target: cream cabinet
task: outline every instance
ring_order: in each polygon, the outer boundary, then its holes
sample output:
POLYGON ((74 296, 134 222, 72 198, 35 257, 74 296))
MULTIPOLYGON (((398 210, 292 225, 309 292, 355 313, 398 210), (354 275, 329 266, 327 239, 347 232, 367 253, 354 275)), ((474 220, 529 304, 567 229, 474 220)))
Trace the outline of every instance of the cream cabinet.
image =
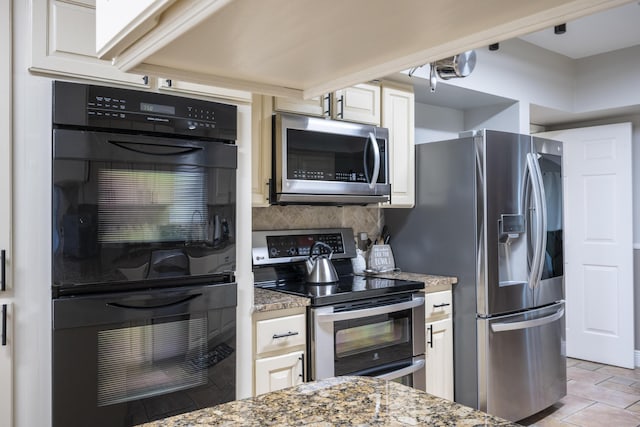
POLYGON ((260 394, 281 389, 302 383, 305 378, 306 318, 305 308, 299 308, 256 313, 254 313, 254 395, 260 394))
POLYGON ((426 349, 425 353, 426 371, 426 392, 452 401, 454 396, 453 369, 453 341, 452 308, 452 294, 450 290, 425 294, 425 313, 426 349))
POLYGON ((335 91, 332 97, 332 115, 333 119, 369 124, 380 126, 381 120, 381 100, 380 96, 381 90, 379 84, 368 83, 365 83, 335 91))
POLYGON ((252 207, 265 207, 269 206, 269 181, 271 177, 272 145, 272 116, 273 112, 272 103, 272 98, 268 96, 258 95, 254 95, 252 105, 252 149, 251 153, 252 163, 252 207))
POLYGON ((273 110, 278 111, 288 112, 312 116, 321 117, 380 126, 381 120, 381 89, 378 83, 365 83, 345 88, 323 96, 314 97, 310 99, 298 99, 282 97, 273 97, 273 110))
POLYGON ((13 351, 14 345, 12 324, 13 314, 13 292, 11 284, 12 278, 11 270, 12 260, 12 240, 11 236, 12 214, 12 92, 13 85, 12 62, 12 29, 11 0, 0 0, 0 142, 0 205, 0 251, 1 255, 0 264, 0 426, 13 426, 13 351))
POLYGON ((391 185, 391 201, 380 206, 385 207, 391 207, 412 208, 415 203, 415 99, 412 87, 383 81, 381 90, 382 106, 382 127, 389 129, 389 173, 391 185))
POLYGON ((32 14, 32 53, 30 71, 39 72, 142 87, 150 87, 150 80, 142 74, 125 73, 113 66, 110 61, 98 59, 96 52, 96 19, 95 0, 40 0, 31 2, 32 14))
POLYGON ((298 99, 282 97, 273 97, 273 109, 277 111, 287 112, 300 114, 319 117, 328 117, 330 114, 330 95, 326 95, 305 99, 298 99))
POLYGON ((179 95, 199 96, 201 97, 214 98, 241 103, 248 103, 252 102, 252 95, 250 92, 232 89, 223 88, 187 82, 172 79, 160 78, 157 81, 157 86, 160 92, 179 95))

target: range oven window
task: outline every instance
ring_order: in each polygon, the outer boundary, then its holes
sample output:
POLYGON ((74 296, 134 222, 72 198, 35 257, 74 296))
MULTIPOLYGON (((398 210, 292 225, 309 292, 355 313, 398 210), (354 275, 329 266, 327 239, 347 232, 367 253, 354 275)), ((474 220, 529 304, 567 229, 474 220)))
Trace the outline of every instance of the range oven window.
POLYGON ((54 129, 53 189, 53 261, 54 285, 62 288, 86 284, 143 281, 167 278, 228 274, 235 269, 235 240, 234 231, 236 196, 236 146, 210 141, 196 141, 59 129, 54 129))
POLYGON ((334 337, 335 375, 354 374, 362 370, 370 370, 376 366, 380 366, 403 360, 410 359, 413 355, 411 328, 412 317, 411 310, 407 309, 386 314, 341 321, 335 321, 334 326, 334 337))

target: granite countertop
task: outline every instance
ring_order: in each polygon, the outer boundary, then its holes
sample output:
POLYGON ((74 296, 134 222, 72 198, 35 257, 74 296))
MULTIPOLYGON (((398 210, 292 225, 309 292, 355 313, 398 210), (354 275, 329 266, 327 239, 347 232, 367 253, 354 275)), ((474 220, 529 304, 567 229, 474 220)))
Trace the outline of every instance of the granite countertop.
POLYGON ((262 312, 278 310, 282 310, 290 308, 305 307, 311 303, 309 298, 292 295, 266 289, 255 287, 254 290, 254 312, 262 312))
POLYGON ((286 389, 268 393, 252 398, 239 400, 144 424, 143 427, 266 426, 312 426, 321 427, 358 425, 365 426, 505 426, 514 427, 519 425, 394 382, 368 377, 337 377, 315 382, 306 383, 286 389))
MULTIPOLYGON (((292 308, 305 307, 310 304, 310 298, 287 294, 263 288, 254 287, 254 312, 265 312, 292 308)), ((372 276, 385 278, 418 281, 425 283, 425 292, 433 292, 450 289, 453 284, 457 283, 457 277, 440 276, 418 273, 396 272, 377 274, 372 276)))

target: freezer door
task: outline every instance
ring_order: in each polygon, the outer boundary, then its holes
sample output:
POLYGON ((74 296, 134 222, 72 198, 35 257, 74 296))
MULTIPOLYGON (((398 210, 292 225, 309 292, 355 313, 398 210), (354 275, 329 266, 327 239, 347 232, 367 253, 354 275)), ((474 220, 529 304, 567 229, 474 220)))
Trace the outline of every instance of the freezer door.
POLYGON ((478 319, 479 356, 478 360, 479 372, 479 409, 513 421, 517 421, 532 415, 553 404, 566 395, 566 366, 564 301, 547 307, 489 319, 478 319))
POLYGON ((527 202, 530 189, 536 188, 532 181, 531 140, 529 136, 510 133, 485 130, 476 137, 477 174, 476 185, 478 233, 477 263, 477 313, 486 316, 534 308, 532 278, 536 273, 528 261, 531 253, 528 243, 532 240, 529 224, 539 210, 527 202))

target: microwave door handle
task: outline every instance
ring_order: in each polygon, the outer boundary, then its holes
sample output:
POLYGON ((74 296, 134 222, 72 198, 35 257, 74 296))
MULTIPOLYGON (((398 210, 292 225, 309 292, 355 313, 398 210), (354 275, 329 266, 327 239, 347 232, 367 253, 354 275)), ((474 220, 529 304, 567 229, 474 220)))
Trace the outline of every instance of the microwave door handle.
MULTIPOLYGON (((369 132, 369 139, 372 145, 374 153, 374 165, 373 172, 369 186, 370 189, 374 189, 377 182, 380 170, 380 164, 381 160, 380 155, 380 149, 376 138, 373 132, 369 132)), ((365 159, 366 157, 366 150, 365 152, 365 159)))
POLYGON ((317 321, 321 323, 327 323, 339 321, 356 319, 360 318, 390 313, 407 309, 417 308, 425 303, 425 297, 416 297, 410 301, 387 305, 378 307, 334 313, 333 312, 319 313, 316 314, 317 321))

